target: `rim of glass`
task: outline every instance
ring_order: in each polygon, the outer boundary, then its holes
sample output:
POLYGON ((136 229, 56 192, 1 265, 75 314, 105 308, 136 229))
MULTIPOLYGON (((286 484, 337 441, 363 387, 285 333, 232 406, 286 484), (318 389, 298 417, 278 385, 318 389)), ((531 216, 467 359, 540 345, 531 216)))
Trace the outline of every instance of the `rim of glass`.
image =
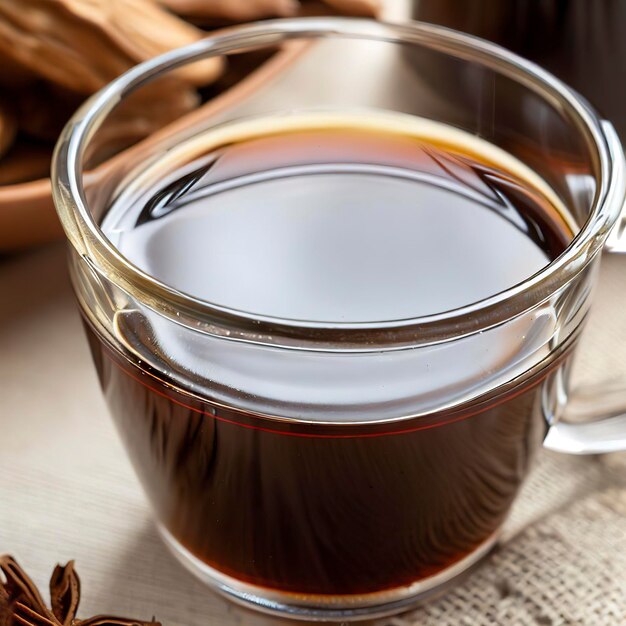
POLYGON ((624 164, 617 154, 615 142, 619 143, 611 127, 602 122, 582 98, 549 72, 495 44, 447 28, 419 22, 396 24, 356 18, 318 17, 273 20, 228 28, 193 44, 174 50, 136 66, 112 82, 85 102, 66 125, 56 146, 52 164, 53 198, 66 235, 73 247, 92 269, 151 308, 179 323, 228 339, 289 347, 340 348, 371 350, 391 349, 452 340, 499 325, 540 304, 577 275, 599 251, 620 213, 624 181, 624 164), (259 45, 273 45, 294 39, 318 39, 327 37, 420 45, 483 65, 522 83, 546 99, 572 121, 584 137, 595 169, 597 187, 589 217, 565 251, 543 269, 523 282, 492 296, 456 309, 426 316, 371 322, 319 322, 286 319, 240 311, 202 300, 179 291, 151 276, 127 260, 105 236, 89 210, 82 181, 82 159, 89 141, 111 110, 131 92, 165 72, 194 61, 259 45))

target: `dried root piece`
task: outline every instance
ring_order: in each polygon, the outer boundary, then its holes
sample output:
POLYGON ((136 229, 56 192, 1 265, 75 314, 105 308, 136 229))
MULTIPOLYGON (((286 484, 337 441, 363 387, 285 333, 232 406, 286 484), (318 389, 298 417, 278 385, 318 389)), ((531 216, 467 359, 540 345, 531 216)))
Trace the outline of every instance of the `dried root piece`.
POLYGON ((174 12, 187 17, 204 18, 237 22, 246 21, 270 17, 288 17, 296 14, 298 10, 298 0, 158 0, 174 12))
MULTIPOLYGON (((83 94, 92 93, 135 64, 170 49, 194 42, 204 37, 204 32, 176 17, 150 0, 0 0, 0 53, 52 82, 83 94)), ((212 58, 178 70, 180 77, 196 84, 209 84, 222 72, 222 59, 212 58)))
POLYGON ((17 123, 14 115, 9 110, 9 109, 0 102, 0 158, 4 155, 14 142, 17 130, 17 123))
POLYGON ((20 138, 0 160, 0 185, 9 185, 27 182, 49 177, 50 173, 50 165, 53 149, 53 144, 47 145, 35 142, 29 142, 20 138))
POLYGON ((325 4, 326 4, 340 13, 345 15, 366 16, 374 17, 378 15, 382 7, 382 0, 324 0, 325 4))
POLYGON ((65 124, 84 99, 81 95, 43 80, 39 80, 12 90, 11 97, 20 131, 33 138, 54 142, 65 124))
MULTIPOLYGON (((88 146, 90 165, 98 163, 144 138, 199 106, 200 99, 195 89, 183 81, 172 79, 164 79, 143 87, 129 96, 107 118, 103 126, 98 130, 88 146)), ((53 145, 64 126, 83 99, 80 95, 41 80, 12 93, 13 115, 0 104, 0 157, 7 152, 15 136, 15 131, 19 126, 20 140, 38 145, 42 141, 53 145)), ((28 151, 17 150, 16 155, 8 155, 12 160, 7 166, 12 178, 26 180, 33 179, 23 168, 28 164, 21 159, 22 152, 28 155, 28 151)), ((40 160, 35 157, 33 172, 41 172, 40 160)), ((4 163, 0 160, 0 174, 5 170, 4 163)))
POLYGON ((6 56, 52 82, 78 92, 88 94, 98 90, 113 78, 131 67, 133 60, 123 51, 118 49, 98 26, 75 15, 59 0, 0 0, 0 51, 6 56))
POLYGON ((13 57, 9 57, 0 50, 0 86, 7 88, 21 87, 36 81, 39 76, 26 67, 18 63, 13 57))
POLYGON ((199 106, 200 99, 196 91, 181 81, 172 79, 162 79, 152 84, 148 84, 129 96, 110 114, 88 145, 85 166, 91 168, 160 129, 199 106))
MULTIPOLYGON (((207 36, 205 32, 188 23, 165 10, 152 0, 62 0, 75 14, 90 22, 98 24, 103 31, 107 33, 119 48, 124 51, 136 62, 145 60, 172 49, 192 43, 207 36)), ((222 59, 215 57, 187 66, 177 71, 177 76, 196 85, 204 85, 210 83, 222 73, 222 59)))

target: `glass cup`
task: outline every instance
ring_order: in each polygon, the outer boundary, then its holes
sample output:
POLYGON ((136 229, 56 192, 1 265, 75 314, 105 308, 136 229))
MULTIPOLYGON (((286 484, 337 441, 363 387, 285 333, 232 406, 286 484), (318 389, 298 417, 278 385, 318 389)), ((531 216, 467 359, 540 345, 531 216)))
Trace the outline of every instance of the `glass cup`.
MULTIPOLYGON (((53 165, 54 199, 70 245, 70 272, 104 393, 119 431, 154 510, 165 541, 180 561, 213 589, 259 610, 298 618, 346 620, 392 614, 453 583, 489 552, 540 446, 572 453, 599 453, 626 448, 626 423, 614 406, 607 417, 581 424, 569 422, 568 384, 572 353, 585 322, 603 248, 619 249, 625 187, 623 154, 614 130, 575 93, 540 68, 492 44, 436 26, 421 24, 394 25, 354 19, 314 18, 266 22, 233 28, 133 68, 89 100, 76 114, 60 137, 53 165), (418 117, 454 126, 491 143, 528 166, 572 216, 576 233, 564 252, 538 273, 498 294, 444 313, 409 319, 331 323, 277 318, 220 306, 178 291, 130 263, 100 231, 101 216, 120 198, 136 198, 158 177, 198 156, 193 139, 207 134, 226 144, 232 125, 261 116, 275 117, 310 111, 357 111, 360 116, 392 114, 400 133, 418 117), (197 110, 99 164, 103 131, 135 91, 177 75, 181 67, 217 55, 227 58, 229 68, 241 68, 250 59, 264 60, 259 69, 245 72, 197 110)), ((603 408, 599 398, 584 408, 595 417, 603 408)), ((157 105, 166 91, 151 91, 157 105)))

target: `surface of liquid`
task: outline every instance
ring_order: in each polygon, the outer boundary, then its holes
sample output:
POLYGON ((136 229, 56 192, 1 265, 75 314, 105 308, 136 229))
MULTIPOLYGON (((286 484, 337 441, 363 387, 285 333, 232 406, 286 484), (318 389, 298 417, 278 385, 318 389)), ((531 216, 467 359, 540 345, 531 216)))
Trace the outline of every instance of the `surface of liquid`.
MULTIPOLYGON (((541 407, 543 386, 558 371, 561 355, 547 348, 542 362, 531 371, 506 372, 505 366, 552 335, 552 314, 534 316, 529 328, 508 325, 462 343, 452 342, 431 351, 407 350, 385 354, 305 354, 214 339, 211 344, 197 332, 184 340, 176 324, 132 310, 116 317, 116 340, 112 342, 87 323, 91 346, 107 401, 158 518, 180 544, 209 566, 240 581, 305 597, 367 594, 401 588, 440 573, 489 541, 502 523, 546 430, 541 407), (432 397, 439 408, 412 418, 402 394, 413 403, 432 397), (482 390, 442 408, 456 389, 466 392, 471 382, 482 390), (271 396, 277 408, 273 417, 262 402, 271 396), (310 403, 316 403, 313 418, 300 419, 310 403), (512 384, 493 383, 499 373, 512 384)), ((256 122, 215 142, 214 135, 197 138, 148 170, 119 197, 101 225, 109 237, 132 262, 177 289, 220 305, 258 314, 333 323, 405 318, 440 312, 488 297, 527 278, 561 253, 572 235, 567 219, 546 190, 521 165, 483 142, 427 125, 424 137, 346 116, 345 124, 285 119, 256 122)))
POLYGON ((257 135, 210 151, 156 182, 134 198, 122 197, 101 225, 104 231, 128 259, 151 275, 178 290, 214 304, 259 315, 323 322, 370 322, 423 316, 462 307, 503 291, 536 273, 563 250, 571 235, 565 220, 547 199, 514 174, 434 141, 360 128, 299 128, 292 124, 282 133, 279 128, 263 135, 263 121, 258 122, 257 135))

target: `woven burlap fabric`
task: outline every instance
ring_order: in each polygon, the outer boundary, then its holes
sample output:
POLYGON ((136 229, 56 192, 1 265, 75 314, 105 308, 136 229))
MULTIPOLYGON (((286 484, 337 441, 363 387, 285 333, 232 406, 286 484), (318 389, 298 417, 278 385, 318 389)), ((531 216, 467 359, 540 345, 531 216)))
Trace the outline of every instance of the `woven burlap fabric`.
POLYGON ((597 459, 572 461, 546 454, 531 478, 506 529, 502 543, 485 564, 463 584, 441 598, 427 603, 416 611, 388 621, 389 626, 490 626, 495 624, 529 626, 590 625, 616 625, 626 623, 626 480, 626 466, 622 456, 621 462, 597 459))
MULTIPOLYGON (((251 614, 213 595, 174 561, 158 537, 145 499, 104 407, 64 269, 64 248, 58 245, 0 262, 0 293, 7 296, 0 308, 0 551, 14 554, 44 589, 54 564, 75 558, 83 583, 82 615, 114 612, 149 619, 153 614, 166 624, 186 626, 281 626, 287 622, 251 614)), ((563 625, 618 626, 626 623, 626 455, 615 454, 604 457, 574 457, 542 452, 503 532, 501 545, 470 578, 441 598, 432 600, 410 614, 374 622, 376 626, 552 626, 563 625)), ((606 259, 597 296, 598 305, 588 327, 577 376, 585 382, 626 379, 626 257, 606 259)))

